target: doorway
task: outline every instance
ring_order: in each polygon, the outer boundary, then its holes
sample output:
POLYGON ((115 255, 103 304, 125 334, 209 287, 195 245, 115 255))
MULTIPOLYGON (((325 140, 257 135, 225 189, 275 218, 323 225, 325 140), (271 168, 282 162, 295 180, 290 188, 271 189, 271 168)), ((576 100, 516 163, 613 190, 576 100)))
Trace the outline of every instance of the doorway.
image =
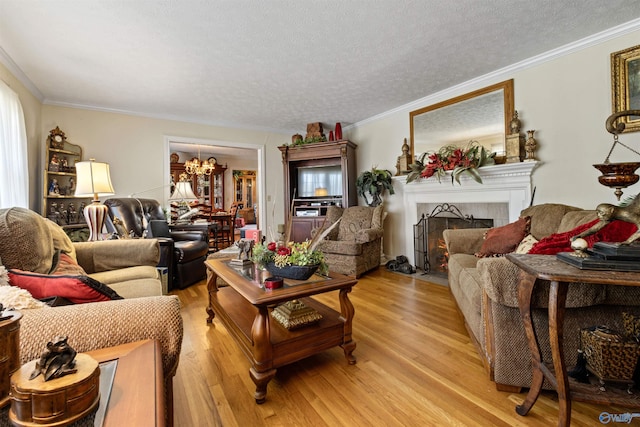
MULTIPOLYGON (((165 136, 165 163, 164 167, 166 184, 170 185, 171 175, 171 168, 170 159, 171 153, 177 152, 192 153, 199 153, 203 160, 214 156, 218 162, 226 164, 225 187, 227 181, 233 184, 232 169, 239 169, 233 165, 234 157, 246 162, 241 165, 241 169, 252 169, 256 171, 256 194, 255 199, 257 228, 265 229, 266 208, 265 207, 266 195, 264 174, 266 162, 265 155, 265 145, 259 144, 243 143, 173 136, 165 136)), ((223 209, 229 210, 233 201, 233 191, 229 191, 229 196, 223 209)), ((165 205, 169 202, 165 199, 165 205)))

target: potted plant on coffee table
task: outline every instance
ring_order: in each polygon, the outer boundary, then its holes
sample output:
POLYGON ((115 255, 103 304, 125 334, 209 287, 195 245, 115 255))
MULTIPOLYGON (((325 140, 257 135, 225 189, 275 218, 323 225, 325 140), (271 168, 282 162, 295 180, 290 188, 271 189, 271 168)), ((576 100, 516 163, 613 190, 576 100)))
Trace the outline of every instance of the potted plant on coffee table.
POLYGON ((387 190, 391 196, 394 194, 392 176, 391 171, 374 167, 371 170, 363 172, 357 177, 356 184, 358 195, 363 197, 369 206, 375 207, 382 203, 382 197, 387 190), (368 200, 367 194, 371 197, 371 201, 368 200))

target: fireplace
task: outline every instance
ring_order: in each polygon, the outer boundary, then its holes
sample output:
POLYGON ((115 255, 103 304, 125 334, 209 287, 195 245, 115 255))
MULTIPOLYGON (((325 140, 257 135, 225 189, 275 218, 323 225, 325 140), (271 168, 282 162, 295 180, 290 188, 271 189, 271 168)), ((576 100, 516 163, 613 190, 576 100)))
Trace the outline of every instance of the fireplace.
POLYGON ((423 213, 418 223, 414 225, 414 258, 416 267, 426 273, 445 275, 447 274, 447 253, 443 238, 443 230, 448 229, 475 228, 489 228, 493 226, 494 222, 492 218, 481 219, 477 219, 470 215, 463 215, 456 205, 445 203, 436 206, 431 213, 426 215, 423 213))
MULTIPOLYGON (((422 213, 420 208, 426 204, 455 204, 467 214, 479 218, 494 218, 494 226, 499 226, 517 220, 521 211, 532 203, 532 190, 531 175, 540 162, 520 162, 501 165, 481 167, 478 171, 483 181, 482 185, 467 177, 461 177, 462 185, 452 185, 449 176, 444 177, 441 182, 433 178, 406 183, 406 177, 394 177, 397 184, 396 188, 402 191, 404 233, 405 253, 410 257, 414 257, 413 225, 421 218, 422 213), (492 204, 498 204, 503 206, 506 213, 498 217, 487 213, 486 206, 492 204)), ((413 258, 412 262, 415 266, 417 260, 413 258)))

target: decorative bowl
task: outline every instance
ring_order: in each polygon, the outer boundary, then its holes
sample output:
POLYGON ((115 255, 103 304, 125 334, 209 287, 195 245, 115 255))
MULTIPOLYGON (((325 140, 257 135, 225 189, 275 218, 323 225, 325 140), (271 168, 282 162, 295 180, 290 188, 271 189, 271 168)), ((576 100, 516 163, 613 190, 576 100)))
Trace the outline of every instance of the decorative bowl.
POLYGON ((640 167, 640 163, 636 162, 625 162, 621 163, 605 163, 592 165, 603 174, 598 179, 601 184, 610 187, 619 187, 624 188, 638 182, 640 177, 634 172, 640 167))
POLYGON ((309 278, 316 272, 319 267, 319 264, 313 265, 297 266, 299 265, 290 265, 283 267, 278 267, 273 263, 266 263, 266 269, 272 274, 276 276, 290 279, 299 280, 305 280, 309 278))

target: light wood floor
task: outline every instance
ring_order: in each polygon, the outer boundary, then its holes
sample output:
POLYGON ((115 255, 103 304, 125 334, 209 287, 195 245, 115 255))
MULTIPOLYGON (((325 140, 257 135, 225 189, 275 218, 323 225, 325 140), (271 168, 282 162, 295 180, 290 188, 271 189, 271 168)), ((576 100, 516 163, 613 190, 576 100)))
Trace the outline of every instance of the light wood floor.
MULTIPOLYGON (((269 384, 266 403, 258 406, 253 398, 255 387, 249 376, 249 363, 223 326, 216 319, 211 326, 206 324, 206 287, 204 282, 176 292, 183 304, 182 312, 185 323, 184 339, 179 367, 174 382, 175 426, 513 426, 548 426, 557 424, 557 396, 549 391, 539 398, 529 415, 520 417, 513 408, 524 399, 525 394, 498 392, 488 378, 447 287, 386 271, 382 268, 360 279, 350 296, 355 309, 353 336, 357 344, 354 354, 357 358, 357 365, 348 365, 339 347, 280 369, 269 384)), ((630 410, 573 402, 572 426, 601 425, 598 418, 601 412, 626 413, 630 410)), ((338 309, 337 292, 317 297, 326 304, 338 309)))

